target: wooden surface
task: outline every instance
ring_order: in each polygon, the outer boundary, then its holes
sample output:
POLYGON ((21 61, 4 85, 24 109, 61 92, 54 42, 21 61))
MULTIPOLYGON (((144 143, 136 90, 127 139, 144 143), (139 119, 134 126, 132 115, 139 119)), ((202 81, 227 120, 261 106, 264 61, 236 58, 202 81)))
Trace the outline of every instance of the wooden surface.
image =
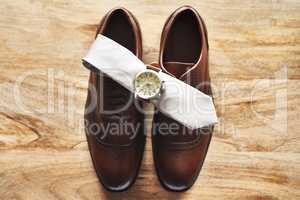
MULTIPOLYGON (((2 0, 0 4, 0 199, 6 200, 15 199, 161 199, 245 199, 249 200, 260 199, 300 199, 300 33, 300 2, 296 0, 265 0, 259 1, 245 0, 153 1, 71 0, 24 0, 20 1, 2 0), (204 167, 194 187, 185 193, 174 193, 165 191, 158 182, 153 165, 149 126, 145 155, 137 181, 129 191, 118 194, 106 192, 98 182, 92 166, 83 129, 83 106, 85 102, 88 76, 88 71, 81 66, 81 61, 93 39, 97 24, 104 14, 114 6, 122 5, 131 10, 139 21, 142 29, 144 48, 144 62, 149 63, 157 60, 160 35, 163 24, 172 11, 185 3, 196 7, 205 20, 208 28, 210 48, 210 72, 214 86, 214 94, 220 122, 215 130, 214 135, 204 167)), ((148 118, 150 126, 151 114, 148 118)))

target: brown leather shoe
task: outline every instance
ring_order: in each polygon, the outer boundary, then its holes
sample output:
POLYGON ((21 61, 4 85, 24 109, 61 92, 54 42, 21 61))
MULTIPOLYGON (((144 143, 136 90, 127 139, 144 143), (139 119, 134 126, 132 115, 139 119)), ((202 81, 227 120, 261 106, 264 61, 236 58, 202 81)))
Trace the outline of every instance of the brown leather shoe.
MULTIPOLYGON (((95 170, 101 182, 105 188, 111 191, 122 191, 128 189, 134 182, 138 173, 143 154, 145 144, 144 123, 144 115, 137 109, 142 107, 141 103, 134 100, 134 95, 122 86, 96 69, 86 63, 82 63, 91 70, 89 81, 89 89, 85 109, 85 129, 89 147, 95 170)), ((124 46, 141 59, 142 55, 142 48, 141 33, 137 22, 133 15, 127 10, 123 8, 115 8, 108 13, 103 19, 96 34, 100 33, 124 46)))
MULTIPOLYGON (((189 189, 194 183, 202 167, 212 136, 213 127, 207 127, 196 130, 190 130, 174 120, 159 112, 154 113, 152 132, 152 140, 154 160, 158 176, 161 183, 165 188, 174 191, 183 191, 189 189)), ((197 11, 191 7, 187 6, 183 6, 175 11, 168 19, 165 25, 162 33, 159 60, 159 65, 163 71, 170 74, 192 86, 197 88, 206 94, 212 95, 210 81, 208 66, 208 45, 206 28, 204 23, 197 11)))

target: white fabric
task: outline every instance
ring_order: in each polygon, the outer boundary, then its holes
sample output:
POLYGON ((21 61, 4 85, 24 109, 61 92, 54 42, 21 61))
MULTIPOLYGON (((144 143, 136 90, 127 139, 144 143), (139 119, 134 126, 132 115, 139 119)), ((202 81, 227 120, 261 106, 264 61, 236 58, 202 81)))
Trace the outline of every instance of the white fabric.
MULTIPOLYGON (((211 97, 205 94, 193 87, 165 73, 159 72, 164 82, 164 87, 165 89, 161 96, 159 101, 156 106, 163 113, 181 123, 191 129, 195 129, 210 125, 217 123, 217 118, 215 108, 211 97)), ((147 68, 145 64, 134 55, 134 54, 124 47, 110 39, 104 36, 99 34, 87 54, 87 55, 82 59, 106 74, 132 92, 134 92, 134 79, 137 73, 147 68)))

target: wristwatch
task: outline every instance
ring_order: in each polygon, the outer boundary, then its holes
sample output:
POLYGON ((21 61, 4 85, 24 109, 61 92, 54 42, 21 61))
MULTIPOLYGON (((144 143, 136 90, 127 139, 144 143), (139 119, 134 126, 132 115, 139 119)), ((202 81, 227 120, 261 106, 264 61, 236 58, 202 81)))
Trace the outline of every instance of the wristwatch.
POLYGON ((146 69, 142 71, 137 74, 134 80, 134 87, 135 97, 140 99, 143 100, 150 101, 154 103, 156 103, 159 99, 164 89, 164 83, 159 74, 161 70, 161 69, 158 68, 150 65, 147 65, 147 69, 146 69))

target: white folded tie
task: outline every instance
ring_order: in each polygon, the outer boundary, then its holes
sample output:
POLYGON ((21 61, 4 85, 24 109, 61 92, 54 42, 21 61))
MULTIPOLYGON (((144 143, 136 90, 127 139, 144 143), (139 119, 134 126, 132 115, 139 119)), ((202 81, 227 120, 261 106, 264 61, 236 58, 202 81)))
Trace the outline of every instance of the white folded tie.
MULTIPOLYGON (((163 72, 159 72, 160 76, 164 82, 164 91, 161 95, 159 101, 156 106, 161 112, 186 126, 191 129, 197 129, 205 126, 212 125, 218 122, 214 105, 211 97, 203 93, 197 89, 163 72)), ((137 73, 146 69, 146 65, 140 60, 130 51, 124 47, 110 39, 104 36, 99 34, 86 55, 83 60, 107 75, 132 92, 134 92, 134 80, 137 73)))

